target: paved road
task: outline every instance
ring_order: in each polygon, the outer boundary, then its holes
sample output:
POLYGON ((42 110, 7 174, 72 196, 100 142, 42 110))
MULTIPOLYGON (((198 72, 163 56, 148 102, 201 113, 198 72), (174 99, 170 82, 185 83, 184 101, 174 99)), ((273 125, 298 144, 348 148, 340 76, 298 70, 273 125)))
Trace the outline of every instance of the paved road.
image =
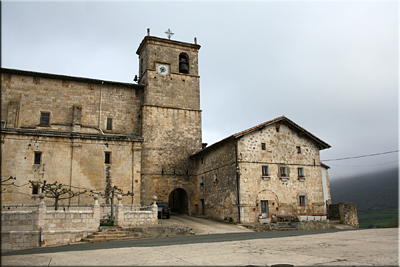
POLYGON ((390 266, 398 266, 398 228, 390 229, 340 230, 335 229, 325 230, 282 232, 277 231, 261 233, 234 233, 187 236, 150 239, 117 241, 44 248, 2 254, 2 266, 45 266, 120 265, 174 266, 179 265, 212 265, 231 266, 250 265, 269 266, 275 264, 291 264, 295 266, 309 266, 313 265, 330 266, 363 266, 367 265, 390 266))

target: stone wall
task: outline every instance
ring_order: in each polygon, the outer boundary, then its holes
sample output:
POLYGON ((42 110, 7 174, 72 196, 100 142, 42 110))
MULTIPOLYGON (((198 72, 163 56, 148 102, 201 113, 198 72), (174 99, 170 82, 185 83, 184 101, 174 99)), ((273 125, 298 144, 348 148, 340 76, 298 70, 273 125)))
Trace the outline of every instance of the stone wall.
POLYGON ((1 212, 1 220, 2 228, 1 232, 2 246, 2 250, 16 250, 36 247, 62 244, 66 244, 79 241, 88 234, 97 230, 100 222, 100 209, 99 205, 95 203, 93 209, 89 211, 47 211, 43 194, 41 201, 36 211, 19 211, 1 212), (41 236, 41 227, 43 231, 41 236))
POLYGON ((328 219, 335 220, 340 220, 340 215, 339 204, 330 204, 328 209, 328 219))
POLYGON ((155 201, 148 211, 129 210, 125 210, 125 208, 122 204, 122 197, 118 195, 118 199, 119 203, 116 206, 114 225, 118 226, 123 227, 144 226, 142 225, 150 226, 158 224, 158 208, 155 201))
POLYGON ((197 177, 193 185, 196 197, 197 196, 198 204, 193 207, 192 212, 199 215, 202 211, 205 216, 215 218, 222 220, 229 220, 231 217, 234 222, 239 222, 238 214, 237 191, 237 183, 235 153, 235 142, 227 142, 217 148, 207 153, 199 155, 197 159, 197 177), (204 184, 200 184, 202 180, 204 184))
POLYGON ((315 213, 324 213, 324 207, 323 189, 321 172, 319 150, 318 146, 309 139, 302 136, 284 124, 273 124, 264 128, 245 135, 239 139, 238 143, 239 153, 239 165, 241 173, 240 193, 243 210, 242 222, 256 222, 261 211, 261 201, 264 200, 268 201, 269 215, 274 214, 280 215, 289 214, 306 214, 311 215, 315 213), (280 167, 287 167, 287 176, 281 177, 279 171, 280 167), (262 176, 262 166, 268 166, 270 175, 262 176), (299 205, 299 196, 305 196, 306 202, 304 206, 299 205), (298 168, 303 168, 304 173, 304 177, 299 177, 298 172, 298 168), (265 150, 261 148, 263 142, 265 145, 265 150), (298 146, 300 149, 300 154, 298 151, 298 146), (279 131, 275 130, 279 127, 279 131))
POLYGON ((340 220, 340 223, 343 224, 347 225, 351 225, 355 227, 359 227, 358 216, 356 207, 356 203, 342 202, 337 203, 339 204, 330 204, 328 207, 328 219, 333 220, 340 220))
MULTIPOLYGON (((193 202, 193 196, 191 186, 194 175, 192 165, 188 158, 192 154, 201 149, 201 126, 200 89, 198 71, 198 55, 199 45, 185 43, 147 36, 145 37, 137 51, 140 63, 140 84, 146 86, 143 96, 143 106, 141 114, 142 129, 141 134, 145 141, 142 148, 142 205, 150 205, 153 194, 157 196, 160 202, 171 202, 170 198, 176 195, 173 192, 179 192, 178 196, 181 200, 180 207, 181 212, 188 212, 193 202), (179 73, 179 57, 181 53, 185 54, 189 61, 189 73, 179 73), (169 74, 164 76, 157 73, 156 68, 159 63, 168 65, 170 69, 169 74)), ((172 205, 171 210, 176 208, 172 205)))
POLYGON ((1 91, 2 95, 1 120, 7 120, 7 127, 14 128, 37 128, 54 129, 72 132, 73 124, 80 127, 75 127, 75 131, 94 133, 100 133, 99 126, 104 132, 115 133, 123 133, 133 135, 139 135, 140 125, 138 119, 143 87, 137 85, 112 82, 104 82, 96 80, 71 77, 13 70, 2 69, 1 78, 1 91), (40 125, 40 112, 50 112, 50 126, 45 126, 40 125), (112 130, 106 130, 107 118, 113 118, 112 130), (74 110, 74 106, 79 108, 79 117, 74 110))
POLYGON ((351 225, 355 227, 359 227, 358 216, 357 214, 356 203, 342 202, 339 203, 340 219, 340 223, 342 224, 351 225))
MULTIPOLYGON (((98 231, 100 223, 101 208, 98 202, 98 197, 96 194, 94 205, 84 210, 47 210, 43 194, 41 194, 41 203, 34 208, 29 206, 32 210, 18 211, 1 211, 1 222, 2 228, 1 233, 2 251, 26 249, 41 246, 47 246, 72 243, 77 242, 91 233, 98 231), (43 233, 41 243, 41 226, 43 233)), ((122 203, 122 197, 118 195, 119 203, 115 209, 115 225, 124 227, 143 226, 153 226, 158 224, 157 211, 157 207, 154 203, 150 210, 142 210, 137 206, 127 205, 126 211, 122 203)))
MULTIPOLYGON (((118 137, 112 136, 77 134, 73 135, 66 133, 38 133, 32 130, 2 129, 2 177, 16 177, 15 184, 18 186, 4 186, 5 190, 2 194, 2 204, 35 204, 37 197, 30 187, 29 180, 42 183, 45 179, 48 184, 57 182, 71 187, 73 191, 93 190, 98 191, 104 191, 109 178, 112 184, 117 186, 125 192, 129 191, 134 193, 133 197, 124 199, 126 204, 140 204, 141 142, 131 136, 118 137), (41 152, 41 160, 40 164, 33 163, 36 152, 41 152), (105 152, 111 153, 111 164, 105 164, 105 152)), ((83 194, 70 200, 64 200, 59 203, 63 205, 74 204, 80 205, 92 203, 91 197, 87 194, 83 194)), ((52 204, 53 200, 46 197, 46 204, 52 204)))

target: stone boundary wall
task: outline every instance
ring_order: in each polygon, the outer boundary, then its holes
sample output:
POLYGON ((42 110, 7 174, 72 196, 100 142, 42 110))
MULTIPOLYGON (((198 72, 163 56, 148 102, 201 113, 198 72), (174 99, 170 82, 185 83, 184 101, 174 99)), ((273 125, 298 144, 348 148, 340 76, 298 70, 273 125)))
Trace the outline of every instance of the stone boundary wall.
POLYGON ((340 202, 339 204, 340 218, 340 223, 343 224, 347 225, 351 225, 355 227, 359 227, 358 216, 357 214, 356 203, 344 202, 340 202))
MULTIPOLYGON (((98 195, 94 196, 95 201, 93 207, 86 206, 87 210, 57 210, 47 211, 44 201, 44 194, 40 194, 40 203, 36 206, 36 210, 4 211, 1 212, 1 250, 6 251, 33 248, 43 246, 48 246, 66 244, 77 242, 89 234, 98 231, 100 223, 101 208, 98 202, 98 195)), ((144 225, 154 225, 158 224, 157 214, 158 210, 155 203, 150 207, 144 207, 151 210, 141 210, 140 206, 126 205, 126 212, 124 205, 121 204, 122 197, 118 196, 119 203, 116 207, 114 225, 126 227, 144 225)), ((33 209, 34 207, 31 205, 25 208, 33 209)), ((102 208, 110 209, 110 206, 102 208)))
POLYGON ((339 204, 330 204, 328 207, 328 219, 335 220, 339 220, 340 218, 339 204))
POLYGON ((121 203, 122 197, 120 194, 117 198, 119 203, 116 206, 115 218, 114 223, 115 226, 125 227, 140 226, 144 225, 148 226, 153 225, 158 225, 158 208, 155 200, 152 206, 150 206, 151 210, 145 211, 147 210, 125 210, 125 206, 121 203))
POLYGON ((358 216, 357 214, 356 203, 346 202, 340 202, 337 204, 330 204, 328 210, 328 218, 332 220, 334 219, 339 220, 340 218, 340 223, 343 224, 347 225, 351 225, 355 227, 359 227, 358 216))

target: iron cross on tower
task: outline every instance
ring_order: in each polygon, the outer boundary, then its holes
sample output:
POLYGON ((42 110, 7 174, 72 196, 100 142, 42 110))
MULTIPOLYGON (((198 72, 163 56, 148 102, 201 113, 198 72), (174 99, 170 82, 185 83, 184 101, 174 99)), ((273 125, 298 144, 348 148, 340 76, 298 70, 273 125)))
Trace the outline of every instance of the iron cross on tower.
POLYGON ((171 32, 169 28, 165 33, 167 34, 169 40, 170 40, 172 35, 173 35, 175 34, 171 32))

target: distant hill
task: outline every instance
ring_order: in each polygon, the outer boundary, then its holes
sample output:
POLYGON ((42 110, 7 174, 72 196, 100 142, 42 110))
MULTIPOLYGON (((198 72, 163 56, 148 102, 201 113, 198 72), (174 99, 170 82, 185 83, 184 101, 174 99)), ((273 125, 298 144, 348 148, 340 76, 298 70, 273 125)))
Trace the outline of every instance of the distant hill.
POLYGON ((332 203, 347 202, 355 202, 359 212, 383 211, 398 210, 399 206, 398 168, 378 172, 334 180, 336 179, 330 180, 332 203))

